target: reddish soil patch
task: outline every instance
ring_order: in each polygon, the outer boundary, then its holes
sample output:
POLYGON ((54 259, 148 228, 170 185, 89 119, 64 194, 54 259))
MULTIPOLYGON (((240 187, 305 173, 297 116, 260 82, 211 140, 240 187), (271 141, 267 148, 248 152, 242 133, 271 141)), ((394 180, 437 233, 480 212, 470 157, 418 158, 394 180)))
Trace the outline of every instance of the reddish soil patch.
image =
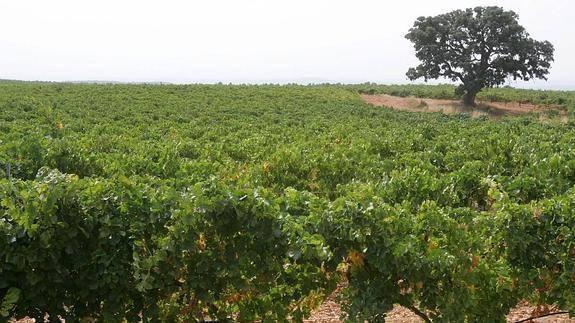
POLYGON ((559 106, 544 106, 518 102, 485 102, 479 101, 475 108, 466 107, 459 101, 455 100, 435 99, 408 97, 400 97, 382 94, 380 95, 373 95, 361 94, 362 101, 378 106, 386 106, 398 110, 416 112, 442 112, 446 114, 464 113, 469 113, 472 117, 487 116, 497 118, 504 116, 515 116, 532 113, 537 114, 549 113, 551 111, 558 114, 562 120, 567 118, 566 110, 559 106))
MULTIPOLYGON (((307 323, 339 323, 343 322, 340 318, 342 313, 339 305, 336 300, 337 295, 343 286, 337 289, 333 294, 329 296, 323 304, 313 312, 311 317, 303 322, 307 323)), ((409 310, 396 304, 393 309, 387 313, 386 322, 397 323, 419 323, 424 322, 418 316, 409 310)), ((507 322, 514 322, 536 316, 537 312, 537 308, 526 303, 521 303, 513 309, 507 317, 507 322)), ((567 314, 562 314, 535 319, 530 322, 535 323, 575 323, 575 319, 570 319, 567 314)), ((12 323, 33 323, 38 321, 27 317, 19 320, 8 320, 12 323)), ((551 312, 558 312, 556 308, 552 307, 548 309, 551 312)), ((59 321, 65 322, 63 319, 59 321)))
MULTIPOLYGON (((336 301, 337 293, 340 289, 338 288, 320 307, 313 312, 311 317, 304 322, 309 323, 337 323, 344 322, 340 319, 341 313, 340 307, 336 301)), ((387 313, 386 322, 397 323, 419 323, 424 321, 421 318, 409 310, 396 304, 393 309, 387 313)), ((511 310, 507 317, 507 322, 514 322, 536 316, 538 312, 536 307, 532 306, 527 303, 522 303, 511 310)), ((575 323, 575 319, 570 319, 568 314, 561 314, 535 319, 530 322, 536 323, 575 323)), ((552 307, 548 309, 550 313, 558 312, 558 309, 552 307)))

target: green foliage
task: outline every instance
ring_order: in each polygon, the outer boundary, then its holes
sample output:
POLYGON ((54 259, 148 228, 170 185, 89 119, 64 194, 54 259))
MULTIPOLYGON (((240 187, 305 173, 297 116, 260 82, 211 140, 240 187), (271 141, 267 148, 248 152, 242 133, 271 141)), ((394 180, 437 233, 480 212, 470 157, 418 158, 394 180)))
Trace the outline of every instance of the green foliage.
POLYGON ((405 37, 414 44, 417 57, 422 63, 415 68, 410 68, 406 75, 412 80, 423 78, 427 80, 442 77, 462 83, 456 94, 465 94, 464 103, 474 105, 475 95, 483 88, 504 84, 507 78, 526 80, 537 78, 546 79, 553 57, 554 47, 547 41, 535 41, 518 22, 518 15, 512 11, 506 11, 499 7, 476 7, 463 10, 458 10, 431 17, 419 17, 405 37))
POLYGON ((4 318, 8 317, 16 304, 20 298, 21 292, 18 288, 17 288, 12 287, 7 290, 1 303, 0 304, 0 316, 4 317, 4 318))
MULTIPOLYGON (((502 321, 509 309, 523 299, 555 304, 575 314, 575 216, 575 134, 571 125, 521 118, 498 121, 398 112, 365 105, 354 91, 366 88, 338 86, 79 85, 0 83, 0 164, 12 166, 11 176, 0 176, 0 308, 2 316, 62 317, 72 321, 88 318, 104 321, 200 321, 205 320, 266 321, 302 321, 342 279, 348 283, 340 297, 350 321, 381 321, 396 302, 436 321, 502 321)), ((449 96, 453 87, 377 87, 376 91, 427 91, 449 96)))

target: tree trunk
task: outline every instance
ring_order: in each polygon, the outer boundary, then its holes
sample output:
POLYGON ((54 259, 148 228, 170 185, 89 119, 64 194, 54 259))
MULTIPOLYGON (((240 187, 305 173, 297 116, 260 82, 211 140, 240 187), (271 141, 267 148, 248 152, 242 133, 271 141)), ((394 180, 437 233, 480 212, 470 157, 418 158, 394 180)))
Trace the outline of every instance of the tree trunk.
POLYGON ((467 90, 464 95, 463 100, 464 105, 474 107, 475 105, 475 100, 477 93, 478 92, 474 91, 467 90))

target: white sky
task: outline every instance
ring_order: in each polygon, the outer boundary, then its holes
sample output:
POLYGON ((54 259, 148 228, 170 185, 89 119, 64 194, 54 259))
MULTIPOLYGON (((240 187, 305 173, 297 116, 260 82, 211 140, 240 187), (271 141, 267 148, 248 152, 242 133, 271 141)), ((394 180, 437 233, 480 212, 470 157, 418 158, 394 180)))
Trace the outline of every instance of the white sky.
POLYGON ((0 0, 0 78, 55 81, 82 80, 193 82, 272 82, 305 81, 407 83, 405 73, 409 67, 417 65, 412 46, 404 37, 416 18, 479 5, 497 5, 516 11, 520 17, 520 22, 536 40, 550 40, 556 48, 555 59, 548 82, 525 82, 510 85, 526 87, 575 89, 575 0, 493 0, 489 1, 435 0, 347 0, 264 0, 167 0, 157 1, 135 0, 0 0))

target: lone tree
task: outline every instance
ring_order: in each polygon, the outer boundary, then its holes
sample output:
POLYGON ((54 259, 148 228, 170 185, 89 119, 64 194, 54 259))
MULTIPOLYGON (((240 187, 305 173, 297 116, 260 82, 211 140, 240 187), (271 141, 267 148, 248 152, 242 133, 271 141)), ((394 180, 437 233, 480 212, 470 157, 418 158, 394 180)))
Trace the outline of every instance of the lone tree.
POLYGON ((442 77, 463 83, 457 88, 456 94, 463 95, 463 101, 465 105, 475 106, 475 97, 482 88, 502 85, 510 75, 514 79, 529 80, 535 78, 546 79, 553 57, 554 47, 549 41, 534 41, 518 22, 518 15, 512 11, 506 11, 499 7, 477 7, 473 9, 458 10, 432 17, 419 17, 405 37, 413 42, 417 57, 422 63, 416 67, 408 69, 407 76, 411 81, 423 77, 425 81, 442 77))

